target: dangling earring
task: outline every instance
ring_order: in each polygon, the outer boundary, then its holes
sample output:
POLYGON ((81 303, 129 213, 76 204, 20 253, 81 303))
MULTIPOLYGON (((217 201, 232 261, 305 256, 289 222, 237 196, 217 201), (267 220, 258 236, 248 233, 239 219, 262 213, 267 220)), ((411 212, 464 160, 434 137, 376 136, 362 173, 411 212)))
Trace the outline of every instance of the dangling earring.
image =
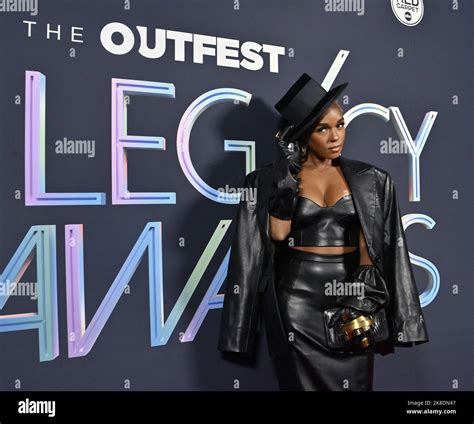
POLYGON ((301 148, 302 154, 302 156, 305 156, 307 151, 307 145, 305 144, 303 144, 301 148))

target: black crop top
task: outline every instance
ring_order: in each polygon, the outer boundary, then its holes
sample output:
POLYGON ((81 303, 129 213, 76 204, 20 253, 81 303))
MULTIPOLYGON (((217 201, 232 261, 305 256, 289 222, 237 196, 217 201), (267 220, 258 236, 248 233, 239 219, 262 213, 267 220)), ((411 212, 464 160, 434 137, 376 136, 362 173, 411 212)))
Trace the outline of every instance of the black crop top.
POLYGON ((298 196, 296 208, 291 223, 291 230, 288 236, 293 238, 294 242, 294 246, 359 246, 359 240, 360 222, 356 212, 351 194, 341 197, 334 205, 327 207, 322 207, 307 197, 298 196))

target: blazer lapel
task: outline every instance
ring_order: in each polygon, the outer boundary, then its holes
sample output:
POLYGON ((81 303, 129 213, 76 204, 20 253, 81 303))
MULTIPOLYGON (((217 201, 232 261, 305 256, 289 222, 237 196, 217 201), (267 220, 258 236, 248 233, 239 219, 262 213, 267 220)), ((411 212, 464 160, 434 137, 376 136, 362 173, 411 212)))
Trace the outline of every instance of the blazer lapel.
POLYGON ((376 196, 376 184, 375 177, 373 172, 367 172, 372 168, 367 164, 340 156, 339 155, 341 170, 346 180, 351 192, 355 207, 357 213, 363 230, 369 250, 373 243, 373 235, 375 218, 376 196))
POLYGON ((269 243, 271 240, 268 205, 269 198, 271 193, 271 167, 266 166, 261 169, 258 181, 256 214, 257 212, 257 221, 262 235, 266 243, 269 243))

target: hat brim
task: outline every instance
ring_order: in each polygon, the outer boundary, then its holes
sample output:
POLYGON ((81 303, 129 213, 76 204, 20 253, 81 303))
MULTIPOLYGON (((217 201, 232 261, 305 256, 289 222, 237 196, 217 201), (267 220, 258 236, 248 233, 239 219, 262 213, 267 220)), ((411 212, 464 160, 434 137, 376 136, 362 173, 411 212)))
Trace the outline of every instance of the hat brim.
POLYGON ((296 124, 292 131, 288 135, 288 140, 294 140, 296 139, 312 127, 330 106, 334 100, 338 99, 337 98, 347 86, 349 82, 345 82, 329 90, 318 103, 309 115, 306 116, 300 123, 296 124))

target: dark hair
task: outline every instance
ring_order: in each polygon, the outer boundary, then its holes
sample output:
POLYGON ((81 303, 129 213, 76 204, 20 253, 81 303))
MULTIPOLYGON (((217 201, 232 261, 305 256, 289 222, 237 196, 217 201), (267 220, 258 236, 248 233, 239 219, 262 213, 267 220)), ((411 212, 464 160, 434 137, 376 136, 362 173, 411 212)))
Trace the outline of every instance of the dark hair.
POLYGON ((309 136, 310 136, 312 132, 314 127, 310 127, 310 129, 309 129, 303 133, 297 141, 299 148, 300 153, 299 154, 299 159, 301 163, 306 161, 308 157, 309 153, 309 149, 307 147, 309 140, 309 136))

